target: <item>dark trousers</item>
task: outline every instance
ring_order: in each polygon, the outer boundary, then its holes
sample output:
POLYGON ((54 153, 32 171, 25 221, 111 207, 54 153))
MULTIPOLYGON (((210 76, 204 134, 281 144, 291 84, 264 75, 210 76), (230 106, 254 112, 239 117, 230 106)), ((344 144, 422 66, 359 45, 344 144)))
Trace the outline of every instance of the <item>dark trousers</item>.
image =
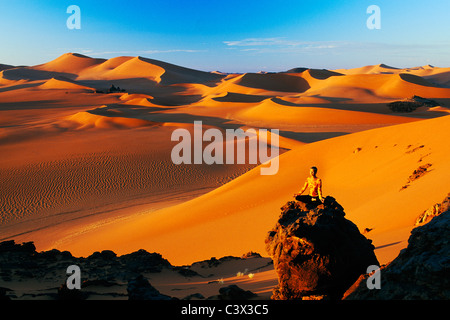
POLYGON ((297 197, 296 195, 296 200, 301 202, 305 203, 307 208, 310 209, 312 209, 318 206, 321 202, 319 199, 319 197, 313 197, 309 195, 298 195, 297 197))

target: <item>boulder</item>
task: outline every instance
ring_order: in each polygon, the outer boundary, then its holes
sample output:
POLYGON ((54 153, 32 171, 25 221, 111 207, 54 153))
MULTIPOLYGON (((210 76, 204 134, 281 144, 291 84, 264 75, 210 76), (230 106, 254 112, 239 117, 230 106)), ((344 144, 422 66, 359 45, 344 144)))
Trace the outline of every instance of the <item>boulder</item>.
POLYGON ((275 226, 268 234, 266 241, 266 249, 273 260, 275 270, 278 276, 278 285, 273 291, 272 299, 278 300, 299 299, 340 299, 344 293, 358 278, 362 274, 366 273, 367 267, 371 265, 380 265, 374 253, 374 247, 369 240, 362 235, 355 224, 345 218, 344 208, 333 197, 326 197, 324 203, 311 210, 306 210, 306 203, 290 201, 281 208, 282 212, 275 226))

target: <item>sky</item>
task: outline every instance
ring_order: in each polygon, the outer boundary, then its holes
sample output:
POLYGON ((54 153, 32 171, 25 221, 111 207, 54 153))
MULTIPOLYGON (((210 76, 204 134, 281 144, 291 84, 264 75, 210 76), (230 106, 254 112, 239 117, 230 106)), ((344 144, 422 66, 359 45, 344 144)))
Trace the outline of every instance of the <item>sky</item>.
POLYGON ((324 0, 232 0, 226 1, 204 0, 152 0, 144 1, 126 0, 90 1, 82 0, 0 0, 0 63, 15 65, 36 65, 50 61, 67 52, 74 52, 97 58, 110 58, 118 56, 142 56, 205 71, 239 72, 282 71, 297 67, 323 68, 327 69, 352 68, 383 63, 396 67, 411 67, 429 64, 440 67, 450 67, 450 0, 419 1, 415 0, 346 0, 342 1, 324 0), (67 12, 69 5, 77 5, 80 10, 79 19, 73 20, 73 11, 67 12), (376 5, 380 10, 379 19, 374 20, 373 11, 367 12, 370 5, 376 5), (80 29, 71 29, 66 25, 68 21, 80 21, 80 29), (380 23, 378 29, 368 28, 367 20, 380 23))

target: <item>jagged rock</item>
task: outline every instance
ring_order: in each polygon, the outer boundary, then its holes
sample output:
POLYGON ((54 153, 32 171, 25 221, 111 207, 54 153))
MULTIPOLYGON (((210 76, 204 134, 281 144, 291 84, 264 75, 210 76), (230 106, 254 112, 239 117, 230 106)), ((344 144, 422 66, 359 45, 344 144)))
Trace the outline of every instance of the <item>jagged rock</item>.
POLYGON ((308 211, 304 203, 291 201, 281 208, 282 212, 276 225, 269 233, 266 239, 266 250, 273 259, 275 269, 278 275, 278 287, 274 289, 272 299, 280 300, 316 298, 327 299, 340 299, 345 291, 357 280, 360 275, 365 273, 369 265, 379 265, 374 252, 374 247, 371 242, 362 235, 355 224, 345 218, 345 211, 333 197, 327 197, 322 204, 308 211))
POLYGON ((148 282, 148 280, 141 275, 137 276, 139 277, 129 281, 127 289, 129 300, 173 300, 170 296, 163 295, 148 282))
POLYGON ((408 247, 400 252, 399 256, 381 270, 380 276, 381 284, 381 288, 369 290, 367 286, 368 275, 361 276, 357 283, 346 293, 346 299, 355 300, 375 299, 380 300, 431 300, 435 299, 444 300, 450 300, 450 279, 448 276, 450 272, 450 209, 433 218, 428 224, 414 228, 408 240, 408 247))
POLYGON ((450 210, 450 193, 444 200, 442 203, 438 203, 432 206, 421 214, 416 220, 415 225, 417 226, 427 222, 434 217, 439 215, 444 212, 450 210))
POLYGON ((261 258, 261 255, 260 254, 256 252, 251 251, 246 253, 241 256, 242 259, 257 258, 261 258))
POLYGON ((108 91, 108 93, 124 92, 126 92, 126 90, 124 89, 119 88, 121 87, 116 87, 113 85, 112 84, 108 91))

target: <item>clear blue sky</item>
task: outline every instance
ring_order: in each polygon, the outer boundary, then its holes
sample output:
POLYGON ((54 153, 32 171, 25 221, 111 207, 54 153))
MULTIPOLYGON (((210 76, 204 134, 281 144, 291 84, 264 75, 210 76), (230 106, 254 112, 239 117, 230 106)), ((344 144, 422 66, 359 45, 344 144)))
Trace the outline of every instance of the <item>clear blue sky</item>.
POLYGON ((117 56, 143 56, 206 71, 218 70, 228 72, 280 71, 296 67, 326 68, 330 69, 358 67, 365 65, 383 63, 398 67, 409 67, 430 64, 442 67, 450 67, 450 0, 419 1, 415 0, 351 0, 343 1, 321 0, 256 0, 232 0, 226 1, 204 0, 153 0, 145 1, 125 0, 91 1, 83 0, 39 0, 0 0, 0 63, 18 65, 34 65, 52 60, 66 52, 78 52, 92 57, 109 58, 117 56), (369 30, 365 24, 370 15, 366 13, 367 6, 375 4, 381 8, 381 30, 369 30), (66 12, 68 5, 78 5, 81 10, 81 30, 69 30, 65 24, 70 15, 66 12))

